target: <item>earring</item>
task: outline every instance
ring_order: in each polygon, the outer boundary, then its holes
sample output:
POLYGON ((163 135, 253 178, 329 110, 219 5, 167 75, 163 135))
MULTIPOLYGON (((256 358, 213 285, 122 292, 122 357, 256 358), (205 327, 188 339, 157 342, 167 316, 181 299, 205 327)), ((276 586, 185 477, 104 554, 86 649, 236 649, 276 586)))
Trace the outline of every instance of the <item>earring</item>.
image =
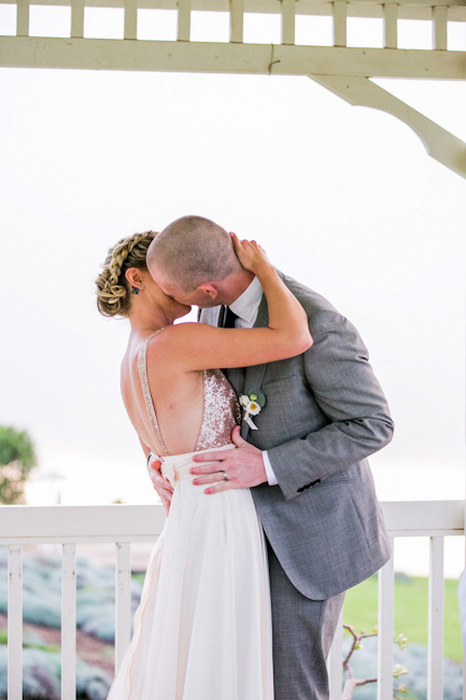
POLYGON ((136 287, 133 284, 131 288, 131 293, 137 295, 138 295, 140 290, 136 287))

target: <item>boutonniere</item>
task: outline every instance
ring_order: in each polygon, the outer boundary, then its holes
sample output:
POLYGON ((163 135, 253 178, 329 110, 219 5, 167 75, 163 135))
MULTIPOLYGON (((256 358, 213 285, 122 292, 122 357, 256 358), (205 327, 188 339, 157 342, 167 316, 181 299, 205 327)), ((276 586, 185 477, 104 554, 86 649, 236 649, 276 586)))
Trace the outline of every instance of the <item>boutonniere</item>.
POLYGON ((243 419, 249 426, 253 430, 258 430, 257 426, 253 422, 250 416, 254 416, 260 413, 266 402, 265 394, 259 390, 252 390, 247 394, 243 394, 238 398, 243 409, 243 419))

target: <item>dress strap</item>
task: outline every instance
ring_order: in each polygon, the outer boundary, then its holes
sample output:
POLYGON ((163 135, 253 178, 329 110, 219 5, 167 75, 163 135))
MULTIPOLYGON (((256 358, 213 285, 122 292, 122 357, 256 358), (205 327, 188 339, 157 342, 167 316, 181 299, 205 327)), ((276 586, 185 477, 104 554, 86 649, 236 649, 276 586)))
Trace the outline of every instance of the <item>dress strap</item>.
POLYGON ((152 427, 154 432, 155 440, 159 447, 159 456, 165 456, 170 454, 163 440, 158 424, 153 401, 149 385, 147 369, 147 349, 150 342, 154 336, 161 332, 165 328, 161 328, 148 336, 140 346, 138 354, 138 365, 139 373, 146 409, 148 413, 152 427))

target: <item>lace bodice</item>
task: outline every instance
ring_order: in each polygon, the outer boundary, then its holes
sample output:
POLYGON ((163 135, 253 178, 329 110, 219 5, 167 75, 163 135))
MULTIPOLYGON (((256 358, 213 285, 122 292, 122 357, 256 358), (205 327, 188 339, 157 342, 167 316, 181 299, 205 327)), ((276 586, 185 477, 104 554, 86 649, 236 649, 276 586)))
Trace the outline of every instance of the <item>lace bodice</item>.
MULTIPOLYGON (((197 441, 194 450, 215 449, 231 443, 231 435, 233 428, 241 421, 241 411, 237 397, 232 387, 221 370, 217 369, 210 369, 203 372, 204 395, 203 400, 203 415, 197 441)), ((153 337, 164 329, 160 329, 154 333, 148 336, 139 349, 138 360, 139 371, 144 399, 153 430, 159 456, 166 456, 170 454, 165 444, 159 428, 151 393, 148 380, 147 367, 147 347, 153 337)))

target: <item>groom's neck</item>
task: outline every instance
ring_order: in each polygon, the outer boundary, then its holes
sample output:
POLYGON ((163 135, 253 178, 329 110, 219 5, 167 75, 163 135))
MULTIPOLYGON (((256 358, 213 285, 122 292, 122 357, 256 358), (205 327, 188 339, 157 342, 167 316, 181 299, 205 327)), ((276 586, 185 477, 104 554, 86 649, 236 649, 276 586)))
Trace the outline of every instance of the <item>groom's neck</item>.
POLYGON ((242 269, 226 277, 218 286, 219 296, 219 303, 229 305, 238 299, 248 287, 254 278, 254 274, 247 270, 242 269))

